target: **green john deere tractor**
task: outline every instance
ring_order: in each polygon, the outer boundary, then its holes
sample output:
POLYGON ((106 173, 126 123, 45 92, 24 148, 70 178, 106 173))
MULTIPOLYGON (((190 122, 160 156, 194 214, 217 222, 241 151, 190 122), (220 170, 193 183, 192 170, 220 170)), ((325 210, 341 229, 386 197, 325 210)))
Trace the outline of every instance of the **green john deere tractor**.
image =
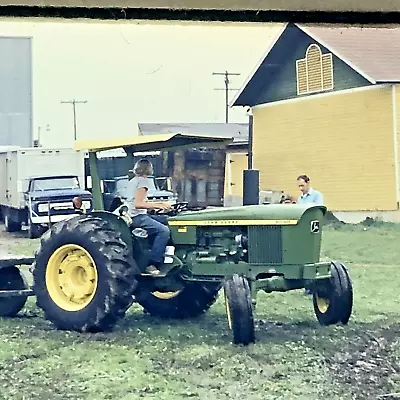
POLYGON ((254 316, 257 291, 286 291, 308 287, 313 289, 313 306, 318 321, 324 325, 349 322, 353 303, 352 283, 346 268, 341 262, 320 262, 321 236, 325 207, 281 204, 208 209, 197 211, 190 210, 187 203, 177 203, 167 217, 171 233, 169 251, 165 258, 161 276, 150 276, 142 273, 147 263, 152 238, 142 229, 131 229, 124 204, 114 211, 104 211, 97 165, 97 152, 114 148, 124 148, 129 159, 134 152, 202 146, 224 146, 231 141, 227 138, 177 134, 137 136, 126 140, 75 144, 77 149, 88 149, 95 211, 55 224, 43 236, 34 260, 33 271, 34 280, 33 291, 37 298, 37 305, 44 311, 45 317, 60 329, 90 332, 111 330, 135 300, 150 315, 163 318, 193 318, 206 312, 216 301, 219 291, 223 289, 228 323, 233 335, 233 343, 246 345, 255 341, 254 316))

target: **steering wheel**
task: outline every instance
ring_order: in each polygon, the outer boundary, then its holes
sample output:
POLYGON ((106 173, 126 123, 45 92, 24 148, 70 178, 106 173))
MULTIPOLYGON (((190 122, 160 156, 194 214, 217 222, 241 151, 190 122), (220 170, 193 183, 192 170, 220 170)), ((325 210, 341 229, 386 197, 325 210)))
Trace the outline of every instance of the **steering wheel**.
POLYGON ((164 210, 160 209, 158 210, 154 210, 154 214, 159 215, 176 215, 181 212, 187 209, 189 203, 187 202, 177 202, 177 203, 170 205, 172 206, 172 210, 164 210))
POLYGON ((173 208, 176 213, 183 211, 188 208, 188 202, 178 202, 172 205, 173 208))

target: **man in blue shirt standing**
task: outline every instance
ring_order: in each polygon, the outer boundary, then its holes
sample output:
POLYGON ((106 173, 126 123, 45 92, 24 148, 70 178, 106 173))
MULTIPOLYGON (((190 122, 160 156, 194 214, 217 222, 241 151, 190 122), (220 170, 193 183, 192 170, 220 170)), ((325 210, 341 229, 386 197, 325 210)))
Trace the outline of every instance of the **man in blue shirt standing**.
MULTIPOLYGON (((312 188, 311 185, 310 178, 306 175, 300 175, 297 179, 298 186, 302 194, 299 197, 297 201, 298 204, 308 204, 323 205, 323 195, 318 191, 312 188)), ((312 291, 309 289, 305 289, 305 294, 311 295, 312 291)))
POLYGON ((323 198, 322 193, 312 188, 311 185, 310 178, 306 175, 300 175, 297 179, 298 184, 299 188, 302 193, 296 202, 299 204, 308 204, 323 205, 323 198))

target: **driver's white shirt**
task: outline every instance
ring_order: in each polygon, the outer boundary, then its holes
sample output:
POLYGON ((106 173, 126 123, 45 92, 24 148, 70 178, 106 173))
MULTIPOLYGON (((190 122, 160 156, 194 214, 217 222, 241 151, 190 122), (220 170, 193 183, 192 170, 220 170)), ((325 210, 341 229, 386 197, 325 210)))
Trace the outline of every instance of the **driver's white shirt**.
MULTIPOLYGON (((147 190, 151 187, 151 183, 147 177, 136 176, 129 180, 127 187, 127 192, 128 192, 126 204, 128 208, 128 213, 132 218, 138 215, 143 214, 147 214, 147 209, 139 209, 135 208, 135 199, 137 190, 141 188, 146 188, 147 190)), ((147 201, 147 193, 146 191, 145 201, 147 201)))

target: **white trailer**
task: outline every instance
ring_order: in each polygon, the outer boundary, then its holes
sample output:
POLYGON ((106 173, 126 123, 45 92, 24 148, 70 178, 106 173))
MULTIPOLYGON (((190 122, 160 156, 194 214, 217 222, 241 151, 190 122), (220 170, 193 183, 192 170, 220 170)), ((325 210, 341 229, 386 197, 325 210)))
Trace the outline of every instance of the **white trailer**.
POLYGON ((49 222, 58 222, 76 211, 72 205, 73 198, 77 196, 85 197, 86 202, 91 196, 90 192, 84 191, 85 176, 84 165, 84 152, 66 148, 43 148, 39 147, 21 148, 2 146, 0 150, 0 205, 7 231, 16 231, 21 230, 21 225, 26 224, 30 229, 34 226, 45 225, 49 222))

